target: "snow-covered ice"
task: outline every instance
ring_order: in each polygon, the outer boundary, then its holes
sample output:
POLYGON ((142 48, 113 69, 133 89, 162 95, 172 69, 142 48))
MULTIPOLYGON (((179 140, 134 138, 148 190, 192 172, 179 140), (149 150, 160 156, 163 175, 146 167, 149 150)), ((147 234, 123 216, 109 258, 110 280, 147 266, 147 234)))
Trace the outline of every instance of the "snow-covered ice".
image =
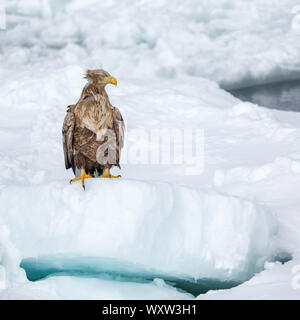
MULTIPOLYGON (((0 299, 73 299, 149 298, 190 299, 192 295, 178 290, 160 279, 144 283, 99 277, 52 276, 36 282, 29 281, 20 265, 23 259, 55 259, 56 255, 99 261, 116 261, 120 268, 124 266, 162 276, 168 275, 190 280, 209 278, 225 281, 247 281, 233 289, 209 292, 197 298, 271 298, 299 298, 297 268, 300 264, 299 210, 300 164, 300 114, 271 110, 249 103, 241 102, 219 87, 235 87, 297 77, 300 63, 296 5, 297 1, 164 1, 74 1, 10 1, 6 4, 7 28, 0 31, 1 44, 0 57, 1 69, 0 118, 0 202, 0 299), (86 67, 103 67, 118 79, 118 88, 107 87, 112 104, 118 106, 125 118, 127 130, 126 148, 121 159, 122 179, 115 181, 87 180, 85 193, 79 184, 68 185, 73 173, 64 170, 61 140, 61 127, 67 105, 77 101, 85 81, 82 77, 86 67), (201 138, 195 145, 201 160, 200 172, 193 172, 195 158, 190 154, 176 164, 152 163, 150 158, 159 146, 150 135, 156 129, 175 130, 182 139, 176 140, 174 149, 179 148, 189 128, 200 130, 201 138), (292 260, 284 264, 278 261, 288 257, 292 260)), ((166 151, 168 141, 162 141, 166 151)))
MULTIPOLYGON (((118 1, 114 0, 101 1, 93 0, 84 1, 76 0, 71 1, 51 0, 41 1, 33 0, 27 1, 11 0, 6 2, 7 22, 7 31, 1 34, 1 63, 19 66, 36 64, 47 59, 47 64, 53 68, 74 64, 96 67, 103 66, 115 74, 137 78, 180 78, 184 75, 201 76, 214 80, 227 87, 234 87, 285 79, 299 78, 300 72, 299 43, 298 38, 300 33, 299 0, 250 0, 213 0, 205 1, 191 0, 181 1, 155 0, 151 1, 129 0, 118 1)), ((10 68, 1 72, 1 77, 5 77, 10 68)))
POLYGON ((274 254, 274 242, 277 231, 275 219, 270 212, 248 201, 221 195, 214 192, 207 193, 181 186, 171 185, 164 183, 149 183, 124 179, 120 181, 88 181, 88 192, 83 192, 79 185, 68 185, 65 181, 18 187, 8 186, 1 193, 2 210, 6 213, 4 220, 11 232, 11 240, 19 250, 23 258, 61 254, 71 254, 83 257, 88 256, 113 258, 143 266, 147 268, 172 275, 179 275, 196 279, 207 278, 242 281, 249 278, 253 273, 262 269, 264 261, 271 259, 274 254), (18 195, 17 204, 14 198, 18 195))

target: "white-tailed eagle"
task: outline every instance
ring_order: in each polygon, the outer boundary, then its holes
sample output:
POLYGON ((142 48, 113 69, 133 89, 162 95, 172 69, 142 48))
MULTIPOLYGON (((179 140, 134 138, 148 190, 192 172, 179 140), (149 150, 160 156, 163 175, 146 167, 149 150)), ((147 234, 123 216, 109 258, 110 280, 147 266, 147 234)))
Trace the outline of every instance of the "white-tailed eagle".
POLYGON ((120 176, 112 176, 109 171, 112 166, 120 166, 119 162, 121 149, 123 146, 125 125, 121 113, 116 107, 112 106, 104 87, 108 84, 117 85, 117 80, 104 70, 99 69, 97 70, 87 70, 85 77, 89 81, 83 89, 81 96, 77 103, 68 107, 62 128, 64 156, 66 169, 72 168, 75 175, 80 172, 79 176, 76 177, 69 182, 81 180, 83 188, 85 188, 84 179, 98 176, 102 178, 116 178, 120 176))

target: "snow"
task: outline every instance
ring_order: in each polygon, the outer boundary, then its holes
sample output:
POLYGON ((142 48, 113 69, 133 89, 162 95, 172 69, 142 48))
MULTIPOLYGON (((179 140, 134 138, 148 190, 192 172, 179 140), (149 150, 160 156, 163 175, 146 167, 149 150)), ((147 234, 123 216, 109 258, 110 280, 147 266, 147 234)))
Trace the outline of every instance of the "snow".
POLYGON ((8 227, 2 222, 0 216, 0 292, 8 287, 24 282, 25 278, 25 274, 24 270, 19 267, 21 259, 19 252, 10 240, 10 231, 8 227))
POLYGON ((206 294, 198 297, 200 299, 207 300, 211 299, 242 300, 285 300, 298 300, 299 298, 300 279, 299 274, 299 266, 293 262, 289 262, 284 265, 277 263, 266 264, 266 270, 260 273, 253 278, 237 287, 228 290, 210 291, 206 294))
MULTIPOLYGON (((31 1, 10 0, 6 2, 7 20, 7 31, 1 35, 2 50, 1 63, 18 66, 47 63, 54 67, 74 64, 95 67, 104 66, 114 74, 136 78, 180 78, 184 75, 199 76, 214 80, 226 87, 244 86, 287 79, 299 78, 300 72, 299 43, 298 38, 300 31, 298 0, 254 0, 250 1, 240 0, 214 0, 206 1, 188 0, 183 2, 179 0, 159 0, 149 1, 133 0, 86 1, 63 1, 59 0, 31 1)), ((1 75, 6 76, 5 70, 1 75)))
MULTIPOLYGON (((1 147, 0 162, 0 299, 72 299, 193 298, 190 294, 181 291, 162 280, 168 275, 190 280, 209 278, 220 280, 246 282, 232 289, 215 291, 200 295, 198 299, 268 299, 299 299, 298 277, 300 261, 299 215, 300 133, 300 114, 270 110, 254 104, 241 102, 219 87, 230 88, 298 77, 300 59, 297 22, 296 1, 184 1, 88 1, 10 1, 6 3, 7 29, 0 31, 1 44, 0 143, 1 147), (64 169, 61 141, 61 127, 67 105, 77 101, 85 81, 82 77, 86 67, 103 67, 118 79, 118 88, 106 87, 112 103, 120 109, 126 122, 127 134, 120 170, 114 169, 113 173, 122 174, 121 180, 87 180, 85 193, 79 183, 69 184, 73 173, 64 169), (22 259, 53 259, 58 255, 79 259, 96 258, 106 262, 114 259, 121 268, 128 266, 137 274, 146 271, 157 275, 156 279, 144 283, 92 276, 53 275, 35 282, 29 281, 20 265, 22 259), (172 149, 179 151, 179 157, 168 159, 169 141, 157 139, 161 131, 176 138, 172 149), (277 260, 292 259, 284 265, 277 260)), ((92 267, 101 267, 96 262, 92 267)))
POLYGON ((81 299, 90 300, 141 300, 148 299, 153 300, 162 299, 166 300, 177 299, 179 300, 192 299, 192 295, 182 292, 180 292, 174 288, 165 284, 155 281, 148 283, 133 283, 121 281, 112 281, 108 279, 86 278, 62 276, 57 276, 42 280, 37 283, 32 282, 24 284, 16 288, 8 289, 5 294, 5 299, 9 300, 20 299, 30 300, 43 299, 49 300, 53 299, 58 300, 75 300, 81 299))

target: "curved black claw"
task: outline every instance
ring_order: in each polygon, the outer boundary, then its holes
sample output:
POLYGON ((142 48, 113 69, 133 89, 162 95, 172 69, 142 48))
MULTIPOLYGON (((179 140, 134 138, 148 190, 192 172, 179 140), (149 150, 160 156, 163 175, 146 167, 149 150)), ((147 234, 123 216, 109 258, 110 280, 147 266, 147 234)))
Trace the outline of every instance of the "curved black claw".
POLYGON ((85 185, 82 186, 84 190, 85 192, 85 185))
POLYGON ((72 179, 68 182, 71 184, 72 183, 72 179))

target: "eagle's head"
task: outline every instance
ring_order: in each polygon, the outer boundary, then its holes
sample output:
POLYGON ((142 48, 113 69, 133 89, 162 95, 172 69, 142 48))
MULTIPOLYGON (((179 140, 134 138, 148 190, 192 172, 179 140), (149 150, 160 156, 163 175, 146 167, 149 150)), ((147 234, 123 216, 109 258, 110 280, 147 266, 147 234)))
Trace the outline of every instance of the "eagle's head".
POLYGON ((87 79, 94 84, 102 86, 106 86, 106 84, 110 84, 117 85, 117 80, 113 77, 106 71, 102 69, 89 70, 89 68, 86 72, 85 77, 87 79))

